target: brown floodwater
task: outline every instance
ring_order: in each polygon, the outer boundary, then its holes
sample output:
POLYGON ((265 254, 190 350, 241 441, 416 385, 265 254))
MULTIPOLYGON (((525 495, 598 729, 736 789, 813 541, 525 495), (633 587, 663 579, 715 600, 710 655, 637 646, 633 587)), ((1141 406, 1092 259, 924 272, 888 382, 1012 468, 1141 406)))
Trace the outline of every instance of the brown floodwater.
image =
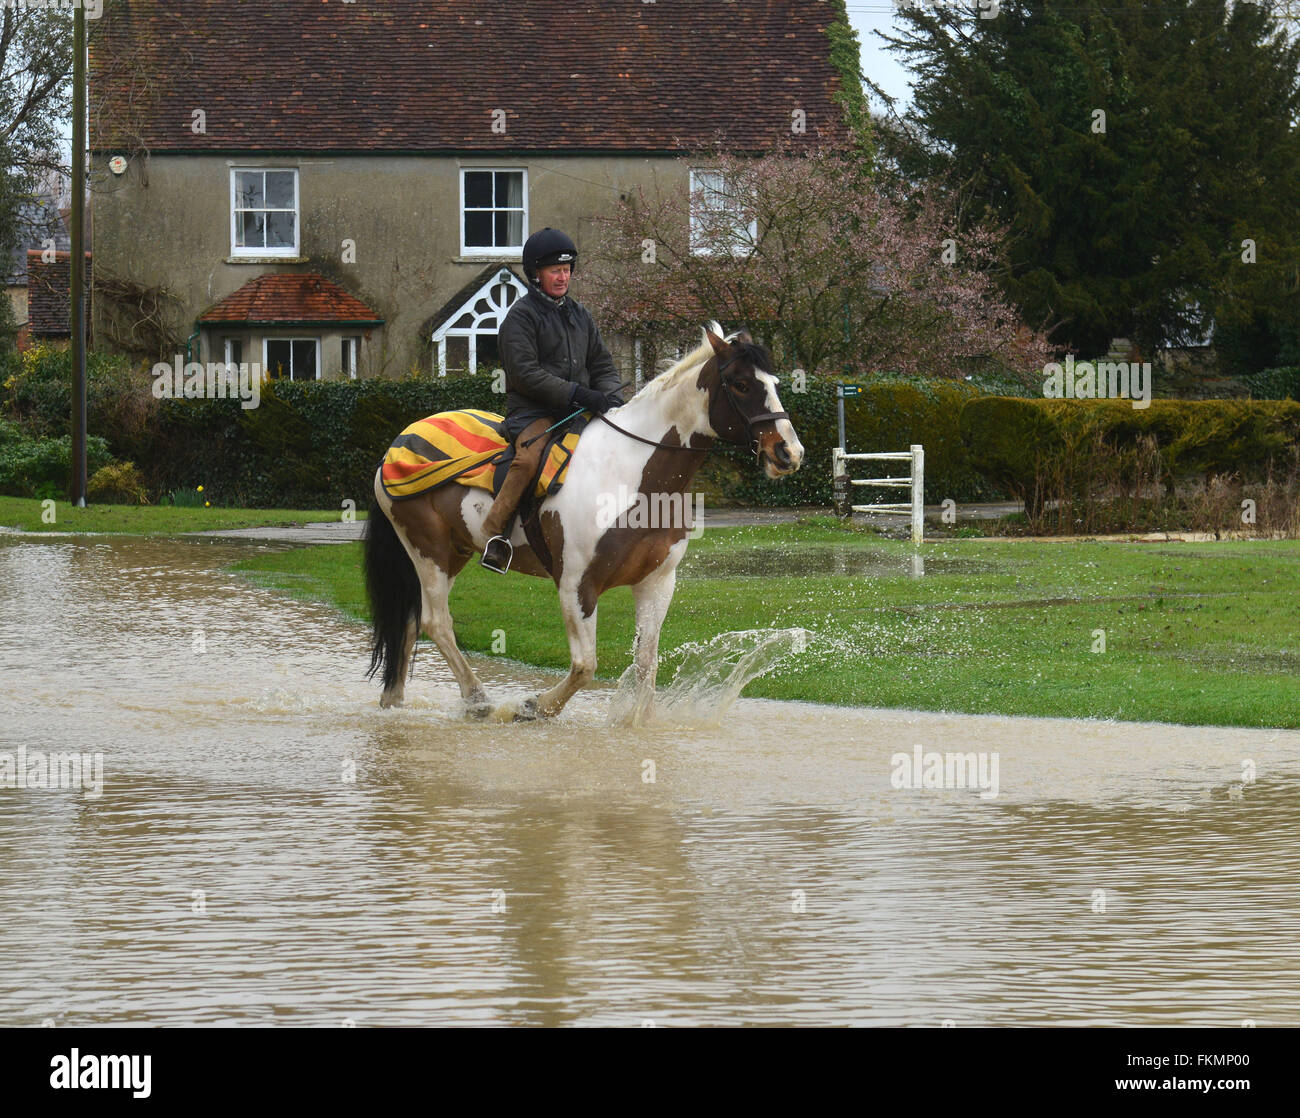
MULTIPOLYGON (((1300 1025, 1300 733, 929 714, 741 699, 695 724, 630 729, 606 724, 613 685, 581 694, 553 724, 466 723, 457 717, 456 691, 436 652, 422 646, 404 710, 381 711, 365 673, 365 632, 328 609, 261 590, 222 567, 265 543, 0 537, 0 776, 25 755, 29 786, 0 787, 0 922, 7 935, 0 981, 0 1024, 298 1025, 541 1024, 1015 1024, 1300 1025), (917 748, 997 755, 997 789, 894 787, 899 761, 917 748), (31 758, 72 750, 102 757, 101 786, 45 788, 31 758)), ((475 658, 489 689, 503 699, 553 678, 503 661, 475 658)))

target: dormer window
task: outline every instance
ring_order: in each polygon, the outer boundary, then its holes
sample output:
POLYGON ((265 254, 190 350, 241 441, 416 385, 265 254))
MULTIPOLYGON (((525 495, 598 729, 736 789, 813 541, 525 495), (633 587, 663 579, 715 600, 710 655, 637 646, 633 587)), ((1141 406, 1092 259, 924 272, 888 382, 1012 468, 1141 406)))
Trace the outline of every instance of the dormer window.
POLYGON ((298 174, 296 169, 231 169, 232 256, 262 257, 275 256, 295 257, 299 255, 298 174))

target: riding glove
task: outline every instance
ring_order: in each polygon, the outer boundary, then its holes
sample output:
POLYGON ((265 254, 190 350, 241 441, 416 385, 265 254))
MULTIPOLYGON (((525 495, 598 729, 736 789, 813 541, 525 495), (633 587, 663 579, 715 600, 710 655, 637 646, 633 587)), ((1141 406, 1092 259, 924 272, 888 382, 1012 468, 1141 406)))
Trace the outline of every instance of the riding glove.
POLYGON ((580 405, 585 409, 597 414, 605 412, 611 405, 607 395, 595 389, 580 385, 576 385, 574 389, 571 402, 580 405))

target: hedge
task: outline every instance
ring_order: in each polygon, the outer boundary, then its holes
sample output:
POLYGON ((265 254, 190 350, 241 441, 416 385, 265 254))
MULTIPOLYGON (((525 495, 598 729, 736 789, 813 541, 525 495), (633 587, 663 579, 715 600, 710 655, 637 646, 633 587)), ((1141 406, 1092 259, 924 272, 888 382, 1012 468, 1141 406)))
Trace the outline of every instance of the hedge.
POLYGON ((1239 378, 1254 399, 1285 399, 1300 400, 1300 365, 1267 369, 1239 378))
MULTIPOLYGON (((259 408, 243 410, 238 400, 155 400, 149 374, 121 358, 92 353, 88 362, 90 428, 93 434, 91 471, 107 463, 107 455, 135 462, 152 496, 203 485, 214 505, 335 509, 345 500, 368 502, 374 468, 394 436, 410 422, 437 411, 469 407, 501 411, 504 401, 489 375, 264 384, 259 408)), ((881 376, 845 402, 848 449, 852 452, 904 450, 914 442, 926 448, 926 502, 968 502, 1031 494, 1036 470, 1055 459, 1064 461, 1095 437, 1121 448, 1148 434, 1158 442, 1167 478, 1233 472, 1255 477, 1300 436, 1300 404, 1293 401, 1154 401, 1147 409, 1133 409, 1127 401, 1048 400, 986 395, 968 383, 881 376)), ((67 352, 38 347, 6 363, 4 413, 14 425, 0 430, 0 486, 27 493, 66 485, 70 357, 67 352)), ((811 374, 800 388, 787 374, 779 391, 807 453, 803 469, 781 482, 767 481, 744 448, 723 446, 708 459, 697 481, 711 504, 831 504, 831 451, 837 440, 835 378, 811 374)), ((897 500, 889 491, 858 491, 867 500, 897 500)))
MULTIPOLYGON (((237 400, 155 400, 149 374, 121 358, 92 353, 88 361, 90 429, 106 438, 115 458, 135 462, 153 496, 202 484, 215 505, 337 508, 344 499, 368 500, 374 467, 394 436, 411 421, 440 410, 475 407, 501 412, 504 402, 488 375, 264 384, 259 408, 244 410, 237 400)), ((846 401, 847 440, 852 451, 900 450, 917 441, 927 446, 927 499, 973 500, 998 495, 972 466, 957 427, 961 407, 979 392, 965 385, 881 379, 846 401)), ((712 503, 781 504, 831 504, 831 450, 837 440, 834 378, 809 376, 801 392, 787 375, 780 390, 807 453, 803 470, 777 484, 766 479, 743 448, 722 447, 709 459, 696 482, 712 503)), ((70 360, 68 352, 39 346, 8 364, 4 410, 30 433, 45 435, 68 431, 70 360)))
POLYGON ((988 397, 969 401, 960 415, 960 432, 970 460, 992 485, 1003 487, 1023 500, 1031 501, 1045 474, 1077 478, 1082 485, 1087 474, 1078 461, 1097 447, 1117 452, 1133 448, 1143 438, 1151 439, 1159 456, 1163 484, 1170 489, 1180 480, 1234 474, 1242 480, 1257 480, 1286 460, 1300 441, 1300 403, 1289 400, 1215 400, 1201 401, 1153 400, 1148 408, 1135 409, 1125 400, 1033 400, 1003 397, 988 397))
MULTIPOLYGON (((862 393, 845 399, 846 449, 851 453, 906 451, 914 442, 925 446, 925 500, 934 504, 948 498, 961 502, 999 499, 1004 494, 976 469, 960 436, 959 418, 964 405, 981 395, 978 390, 959 382, 880 378, 863 386, 862 393)), ((748 505, 831 505, 831 453, 838 440, 834 378, 809 377, 804 393, 796 392, 787 377, 780 388, 781 400, 805 449, 805 463, 799 473, 775 483, 765 479, 747 454, 729 447, 702 471, 703 489, 725 499, 748 505)), ((863 502, 899 500, 896 490, 855 490, 855 498, 863 502)), ((863 477, 872 467, 860 464, 849 472, 863 477)))

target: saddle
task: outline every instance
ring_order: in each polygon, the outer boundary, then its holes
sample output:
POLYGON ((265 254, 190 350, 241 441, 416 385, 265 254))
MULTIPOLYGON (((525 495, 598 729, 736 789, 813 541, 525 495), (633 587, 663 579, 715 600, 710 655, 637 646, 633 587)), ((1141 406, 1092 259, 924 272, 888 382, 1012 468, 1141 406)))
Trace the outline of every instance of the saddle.
MULTIPOLYGON (((381 466, 381 482, 387 495, 394 501, 411 499, 449 482, 480 488, 495 496, 515 454, 514 443, 506 434, 503 416, 474 408, 435 414, 410 425, 390 444, 381 466)), ((564 428, 550 432, 535 485, 530 495, 534 506, 558 492, 566 479, 568 465, 587 417, 579 416, 564 428)))

